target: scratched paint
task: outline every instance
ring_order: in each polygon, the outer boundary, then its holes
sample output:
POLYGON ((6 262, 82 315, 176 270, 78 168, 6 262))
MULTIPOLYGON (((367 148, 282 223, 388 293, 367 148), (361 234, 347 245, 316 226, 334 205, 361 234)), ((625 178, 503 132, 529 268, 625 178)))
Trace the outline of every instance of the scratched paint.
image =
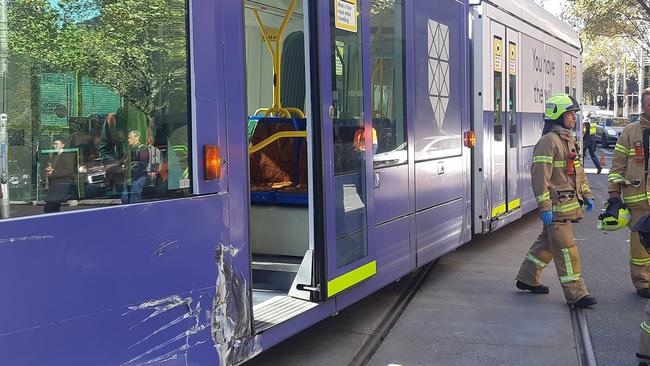
POLYGON ((239 249, 228 245, 219 244, 216 249, 215 256, 218 272, 216 284, 216 291, 212 307, 212 337, 219 356, 220 366, 238 364, 253 357, 262 351, 261 338, 258 334, 253 337, 250 333, 252 317, 250 296, 243 273, 233 270, 232 258, 239 254, 239 249))
POLYGON ((192 336, 196 335, 210 328, 210 323, 206 321, 201 321, 202 308, 201 303, 204 296, 200 296, 195 300, 192 296, 184 297, 174 295, 165 298, 148 301, 136 306, 129 307, 129 311, 123 314, 123 316, 136 311, 147 311, 151 313, 131 328, 132 329, 178 307, 183 310, 182 314, 161 326, 137 342, 131 345, 129 349, 137 348, 156 336, 166 331, 188 319, 194 320, 188 328, 145 350, 129 360, 121 364, 121 366, 136 366, 156 364, 172 360, 183 360, 185 365, 189 365, 188 360, 189 351, 193 348, 208 341, 208 336, 203 340, 192 340, 192 336), (172 346, 170 351, 165 351, 168 346, 172 346))
POLYGON ((33 236, 16 237, 4 238, 0 238, 0 244, 10 244, 14 243, 30 241, 34 241, 50 239, 54 239, 55 237, 51 235, 31 235, 33 236))

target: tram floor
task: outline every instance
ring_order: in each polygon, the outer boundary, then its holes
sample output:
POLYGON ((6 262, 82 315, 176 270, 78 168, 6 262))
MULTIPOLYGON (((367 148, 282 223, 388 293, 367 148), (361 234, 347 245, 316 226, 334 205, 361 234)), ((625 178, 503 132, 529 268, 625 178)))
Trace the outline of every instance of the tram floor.
MULTIPOLYGON (((442 257, 432 270, 387 336, 369 360, 368 365, 482 365, 577 365, 579 361, 569 308, 566 304, 552 265, 543 275, 543 281, 551 287, 551 294, 542 296, 518 292, 514 286, 514 276, 528 248, 541 229, 537 215, 532 214, 492 234, 467 244, 456 251, 442 257)), ((409 281, 403 279, 309 329, 295 336, 251 360, 247 365, 350 365, 359 352, 373 339, 372 335, 401 295, 409 281)))

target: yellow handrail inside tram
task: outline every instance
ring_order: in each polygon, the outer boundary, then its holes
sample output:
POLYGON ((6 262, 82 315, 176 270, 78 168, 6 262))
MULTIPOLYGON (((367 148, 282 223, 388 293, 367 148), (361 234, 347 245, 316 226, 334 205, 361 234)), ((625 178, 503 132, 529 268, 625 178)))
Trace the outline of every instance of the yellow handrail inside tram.
POLYGON ((283 108, 281 104, 281 82, 282 36, 288 23, 289 19, 295 8, 297 0, 292 0, 290 4, 279 28, 275 34, 271 34, 268 28, 264 24, 257 9, 253 7, 253 12, 265 42, 272 56, 273 72, 273 103, 271 108, 261 108, 256 111, 255 116, 263 112, 265 117, 272 115, 276 115, 291 118, 291 112, 297 115, 301 118, 305 118, 304 114, 299 108, 283 108), (274 37, 275 45, 271 44, 274 37))
POLYGON ((306 139, 307 135, 306 131, 283 131, 274 134, 268 137, 259 143, 250 147, 249 150, 249 154, 255 153, 275 141, 282 138, 298 138, 302 137, 306 139))

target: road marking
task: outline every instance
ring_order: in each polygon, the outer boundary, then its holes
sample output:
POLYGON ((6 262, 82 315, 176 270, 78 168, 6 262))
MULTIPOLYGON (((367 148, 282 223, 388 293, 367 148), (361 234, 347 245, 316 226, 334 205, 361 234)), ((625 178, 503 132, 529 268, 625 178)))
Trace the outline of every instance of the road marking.
MULTIPOLYGON (((584 169, 585 173, 590 174, 595 174, 597 173, 597 169, 595 168, 586 168, 584 169)), ((609 174, 609 169, 607 168, 603 168, 600 173, 604 175, 609 174)))

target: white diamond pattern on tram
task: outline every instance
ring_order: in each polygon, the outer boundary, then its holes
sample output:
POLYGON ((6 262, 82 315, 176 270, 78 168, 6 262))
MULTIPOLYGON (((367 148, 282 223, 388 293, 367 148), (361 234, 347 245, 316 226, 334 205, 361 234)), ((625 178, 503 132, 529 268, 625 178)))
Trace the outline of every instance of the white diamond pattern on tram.
POLYGON ((450 93, 449 70, 449 28, 445 25, 430 19, 428 21, 428 36, 429 68, 428 72, 429 80, 429 95, 434 116, 438 128, 442 129, 448 106, 450 93))

